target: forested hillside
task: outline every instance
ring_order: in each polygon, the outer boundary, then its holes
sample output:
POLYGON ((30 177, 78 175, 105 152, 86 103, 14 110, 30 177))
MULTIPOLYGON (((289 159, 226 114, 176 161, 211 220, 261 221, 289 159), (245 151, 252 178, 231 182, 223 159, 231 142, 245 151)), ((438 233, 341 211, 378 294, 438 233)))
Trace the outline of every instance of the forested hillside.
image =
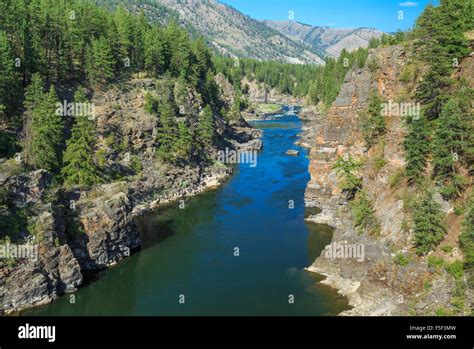
MULTIPOLYGON (((217 130, 222 134, 223 123, 238 123, 240 119, 240 104, 225 101, 215 79, 216 70, 213 63, 213 54, 203 38, 191 39, 186 31, 173 22, 165 26, 150 23, 143 15, 132 14, 120 6, 113 13, 88 1, 13 0, 0 2, 0 55, 2 71, 0 75, 0 155, 3 159, 2 170, 10 175, 43 168, 53 173, 56 185, 75 186, 91 186, 116 180, 130 174, 138 174, 143 166, 124 135, 115 131, 109 134, 98 134, 97 127, 96 103, 110 90, 119 89, 136 79, 150 79, 158 82, 158 87, 146 91, 144 109, 156 119, 156 128, 153 132, 156 160, 175 165, 205 161, 219 138, 217 130), (132 156, 127 166, 122 168, 110 160, 112 156, 109 149, 112 144, 118 152, 131 152, 132 156), (192 105, 201 114, 195 115, 186 107, 189 98, 193 98, 192 105)), ((23 228, 23 220, 8 198, 9 193, 4 193, 2 200, 2 237, 13 236, 23 228)))
POLYGON ((291 39, 261 22, 247 16, 228 5, 214 0, 205 1, 151 0, 98 0, 98 4, 113 8, 120 4, 136 13, 144 12, 151 21, 158 21, 162 24, 171 20, 176 21, 194 35, 202 35, 207 38, 214 51, 220 54, 233 57, 244 57, 262 60, 275 60, 290 63, 313 64, 322 64, 323 60, 314 52, 301 43, 291 39))

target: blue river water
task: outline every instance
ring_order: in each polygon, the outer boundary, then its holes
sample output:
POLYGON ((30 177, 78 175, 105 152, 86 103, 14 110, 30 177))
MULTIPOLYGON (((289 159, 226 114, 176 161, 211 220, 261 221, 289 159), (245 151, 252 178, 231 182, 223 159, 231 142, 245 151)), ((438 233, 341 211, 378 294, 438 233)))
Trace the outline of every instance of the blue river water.
POLYGON ((74 294, 74 303, 68 294, 51 304, 28 311, 26 315, 266 315, 335 315, 347 308, 347 302, 334 291, 318 283, 322 278, 303 269, 310 265, 330 241, 332 232, 329 228, 305 222, 304 191, 309 178, 306 150, 294 145, 302 125, 297 117, 291 115, 252 123, 254 127, 262 129, 264 148, 258 155, 256 167, 244 163, 236 167, 235 173, 222 188, 188 199, 184 209, 172 208, 144 215, 137 222, 142 233, 143 249, 105 272, 98 278, 74 294), (284 155, 288 149, 300 150, 300 156, 284 155))

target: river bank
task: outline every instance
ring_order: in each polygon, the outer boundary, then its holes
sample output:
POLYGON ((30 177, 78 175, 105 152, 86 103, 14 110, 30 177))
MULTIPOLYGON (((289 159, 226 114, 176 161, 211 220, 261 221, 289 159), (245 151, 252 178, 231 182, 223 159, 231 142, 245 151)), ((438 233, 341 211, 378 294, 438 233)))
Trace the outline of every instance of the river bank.
POLYGON ((76 293, 76 305, 71 305, 67 297, 62 297, 55 302, 27 313, 33 315, 283 315, 335 315, 348 307, 345 300, 327 287, 318 283, 319 277, 304 270, 330 241, 330 232, 323 227, 305 223, 304 190, 308 177, 307 169, 308 161, 304 149, 297 147, 302 155, 298 157, 284 155, 287 149, 293 146, 302 125, 294 115, 253 123, 254 128, 263 129, 262 140, 266 147, 259 154, 258 165, 242 164, 236 167, 234 173, 219 190, 205 192, 193 198, 185 199, 183 208, 171 207, 135 217, 135 221, 142 237, 142 250, 126 259, 88 287, 82 288, 76 293))
MULTIPOLYGON (((176 204, 189 197, 220 186, 232 175, 233 167, 203 164, 195 167, 168 167, 165 172, 157 172, 153 166, 144 169, 140 176, 124 181, 102 185, 87 191, 57 191, 53 193, 59 198, 51 204, 45 204, 42 199, 51 189, 52 175, 42 170, 6 178, 4 185, 9 187, 18 199, 18 205, 32 207, 40 218, 35 222, 35 229, 42 232, 37 258, 20 260, 13 266, 0 268, 1 283, 0 288, 2 299, 2 313, 7 314, 16 313, 34 306, 47 304, 64 294, 74 292, 85 282, 84 275, 92 273, 117 264, 142 246, 140 234, 134 221, 135 217, 142 215, 151 210, 176 204), (75 233, 68 232, 65 225, 80 224, 80 229, 75 233)), ((262 135, 257 131, 247 126, 234 126, 227 136, 228 141, 227 145, 236 149, 259 150, 262 143, 257 139, 262 135)), ((32 239, 31 244, 37 243, 32 239)))

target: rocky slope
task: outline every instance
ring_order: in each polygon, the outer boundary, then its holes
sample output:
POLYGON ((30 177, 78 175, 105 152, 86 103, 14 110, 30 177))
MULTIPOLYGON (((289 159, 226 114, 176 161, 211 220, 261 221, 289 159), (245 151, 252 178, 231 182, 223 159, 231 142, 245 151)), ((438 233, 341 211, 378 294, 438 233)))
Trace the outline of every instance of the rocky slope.
POLYGON ((299 42, 291 39, 281 33, 225 4, 212 0, 188 0, 184 1, 174 0, 159 0, 155 2, 143 1, 138 2, 133 0, 117 1, 101 0, 103 4, 120 3, 135 12, 144 11, 148 18, 162 23, 172 19, 176 20, 191 32, 205 36, 219 53, 235 57, 245 57, 263 60, 277 60, 290 63, 324 64, 323 60, 311 49, 306 47, 299 42))
MULTIPOLYGON (((399 80, 410 53, 400 46, 370 50, 367 62, 377 62, 377 69, 369 68, 369 63, 362 69, 352 69, 348 73, 337 99, 326 113, 318 113, 316 109, 307 109, 301 114, 308 119, 302 144, 311 146, 309 171, 311 176, 305 195, 307 207, 319 207, 323 212, 309 217, 310 221, 335 227, 331 246, 364 246, 364 258, 335 258, 323 252, 308 269, 326 276, 324 283, 338 289, 340 293, 347 297, 352 308, 341 315, 432 315, 453 310, 452 300, 454 295, 455 279, 444 270, 428 265, 427 258, 415 256, 411 249, 411 231, 405 227, 408 217, 403 201, 410 195, 411 189, 404 183, 393 185, 390 177, 404 168, 404 152, 401 145, 405 130, 402 117, 391 116, 386 119, 387 134, 385 144, 380 144, 369 151, 365 148, 359 125, 359 114, 367 107, 370 91, 377 91, 386 100, 397 101, 406 97, 405 90, 410 87, 399 80), (337 157, 347 154, 365 161, 360 172, 363 178, 363 186, 374 203, 375 216, 380 223, 379 235, 359 234, 354 227, 354 218, 346 197, 338 187, 338 179, 333 167, 337 157), (396 263, 396 256, 401 253, 408 256, 406 263, 396 263), (382 168, 376 166, 377 159, 384 159, 382 168)), ((452 213, 453 208, 438 195, 437 199, 450 220, 449 229, 446 239, 456 245, 460 218, 452 213)), ((438 249, 432 253, 451 262, 461 258, 458 247, 451 251, 438 249)), ((472 294, 467 293, 466 308, 460 312, 467 315, 473 304, 472 294)))
POLYGON ((289 37, 304 43, 323 56, 338 57, 342 51, 344 49, 350 52, 360 47, 367 47, 371 38, 380 38, 384 33, 376 29, 368 28, 342 29, 317 26, 313 26, 294 21, 275 21, 267 20, 263 23, 289 37))
MULTIPOLYGON (((44 170, 18 174, 13 171, 6 171, 7 166, 2 166, 0 173, 0 186, 9 192, 8 202, 18 210, 24 210, 28 219, 28 232, 20 239, 21 243, 38 247, 37 258, 17 259, 12 265, 6 260, 0 261, 0 314, 14 313, 29 307, 48 303, 65 293, 73 292, 84 283, 85 275, 115 264, 141 247, 140 234, 134 222, 134 217, 144 212, 174 203, 220 185, 232 172, 232 168, 222 164, 204 161, 182 165, 165 165, 155 159, 157 117, 144 111, 144 99, 146 92, 156 92, 161 81, 151 79, 136 79, 116 86, 106 91, 93 91, 92 101, 95 105, 97 131, 99 135, 99 151, 102 155, 103 167, 120 175, 116 181, 91 188, 60 188, 52 182, 52 175, 44 170), (129 173, 131 162, 139 163, 141 170, 136 173, 129 173)), ((212 151, 225 147, 237 149, 257 150, 261 148, 260 133, 250 127, 242 120, 232 124, 225 123, 217 116, 219 145, 212 151)), ((179 104, 180 116, 193 124, 202 107, 199 95, 194 91, 190 92, 179 104)), ((217 78, 217 84, 222 88, 223 80, 217 78)), ((233 97, 228 95, 229 103, 233 97)))

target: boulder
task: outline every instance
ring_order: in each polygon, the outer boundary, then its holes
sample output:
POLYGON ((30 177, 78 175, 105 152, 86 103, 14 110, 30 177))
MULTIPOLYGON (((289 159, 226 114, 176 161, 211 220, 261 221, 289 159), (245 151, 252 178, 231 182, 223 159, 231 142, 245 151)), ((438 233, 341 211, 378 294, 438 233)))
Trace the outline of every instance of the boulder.
POLYGON ((288 150, 285 154, 287 155, 294 156, 299 156, 299 151, 295 150, 291 150, 292 149, 288 150))

